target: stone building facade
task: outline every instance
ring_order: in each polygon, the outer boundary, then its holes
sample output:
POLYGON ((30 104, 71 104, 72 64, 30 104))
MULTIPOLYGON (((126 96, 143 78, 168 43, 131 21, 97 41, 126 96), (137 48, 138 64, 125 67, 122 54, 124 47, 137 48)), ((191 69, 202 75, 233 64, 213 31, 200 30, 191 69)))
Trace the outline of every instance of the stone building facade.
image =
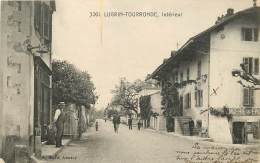
POLYGON ((14 154, 15 145, 19 144, 24 146, 27 152, 27 155, 31 155, 37 151, 41 143, 46 137, 46 128, 51 120, 51 59, 52 53, 51 49, 52 41, 52 15, 55 10, 55 1, 1 1, 0 36, 1 41, 0 52, 0 138, 0 149, 1 157, 10 162, 15 159, 14 154))

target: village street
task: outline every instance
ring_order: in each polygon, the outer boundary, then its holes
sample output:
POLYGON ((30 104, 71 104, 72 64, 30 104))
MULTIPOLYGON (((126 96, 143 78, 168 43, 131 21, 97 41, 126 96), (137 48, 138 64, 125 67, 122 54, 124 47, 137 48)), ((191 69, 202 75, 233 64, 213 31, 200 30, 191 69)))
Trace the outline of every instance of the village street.
POLYGON ((107 163, 123 163, 127 162, 132 163, 158 162, 163 163, 171 163, 186 162, 180 158, 186 158, 195 162, 213 162, 213 160, 209 161, 214 156, 214 162, 218 156, 220 160, 225 160, 231 158, 239 160, 247 160, 247 158, 255 158, 253 154, 240 155, 241 153, 240 149, 233 150, 233 154, 228 153, 222 157, 220 156, 225 148, 219 147, 217 149, 215 145, 207 145, 207 143, 199 143, 199 145, 193 145, 197 142, 180 137, 176 137, 143 130, 139 131, 135 128, 131 131, 124 125, 120 125, 119 132, 118 134, 114 133, 112 123, 111 121, 104 122, 103 120, 99 120, 100 127, 98 132, 94 131, 94 128, 89 129, 85 135, 84 134, 81 140, 71 142, 70 145, 66 146, 60 154, 55 158, 48 160, 48 162, 55 163, 98 163, 102 162, 107 163), (192 157, 195 151, 205 152, 204 153, 196 154, 192 157), (217 157, 212 153, 217 151, 220 153, 217 157))

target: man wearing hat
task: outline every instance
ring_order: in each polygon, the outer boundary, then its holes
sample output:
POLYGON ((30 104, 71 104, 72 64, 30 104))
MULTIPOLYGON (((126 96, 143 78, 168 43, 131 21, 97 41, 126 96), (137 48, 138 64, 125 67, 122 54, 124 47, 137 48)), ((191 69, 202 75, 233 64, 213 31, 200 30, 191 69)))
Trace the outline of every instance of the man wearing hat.
POLYGON ((65 115, 64 111, 63 110, 65 106, 65 103, 64 102, 60 102, 57 109, 56 109, 54 117, 54 122, 56 126, 57 131, 56 134, 56 147, 61 147, 62 145, 62 138, 64 129, 65 115))

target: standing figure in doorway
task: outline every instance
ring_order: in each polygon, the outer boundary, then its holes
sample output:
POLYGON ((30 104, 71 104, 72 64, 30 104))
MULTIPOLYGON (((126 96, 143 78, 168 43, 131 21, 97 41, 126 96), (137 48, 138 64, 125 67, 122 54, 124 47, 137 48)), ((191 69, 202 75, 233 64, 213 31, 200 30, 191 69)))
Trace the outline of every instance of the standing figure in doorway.
POLYGON ((54 117, 54 122, 56 126, 57 131, 56 136, 56 147, 61 147, 62 145, 62 138, 64 129, 65 115, 64 111, 63 109, 65 108, 65 104, 64 102, 60 102, 57 109, 56 109, 54 117))
POLYGON ((195 122, 191 119, 188 123, 189 123, 190 135, 191 137, 193 135, 194 123, 195 122))

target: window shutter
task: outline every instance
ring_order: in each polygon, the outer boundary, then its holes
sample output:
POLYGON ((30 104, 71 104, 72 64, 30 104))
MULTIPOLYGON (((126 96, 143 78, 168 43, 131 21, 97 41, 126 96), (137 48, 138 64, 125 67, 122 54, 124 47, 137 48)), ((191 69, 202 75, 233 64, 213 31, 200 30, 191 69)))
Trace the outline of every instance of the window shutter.
POLYGON ((195 91, 195 106, 197 106, 198 105, 197 100, 197 91, 195 91))
POLYGON ((249 58, 243 58, 243 63, 246 73, 249 73, 249 58))
POLYGON ((258 41, 259 33, 259 29, 258 28, 254 28, 254 41, 257 42, 258 41))
POLYGON ((200 90, 200 106, 203 106, 203 90, 200 90))
POLYGON ((201 61, 199 61, 197 67, 197 78, 200 79, 201 75, 201 61))
POLYGON ((41 2, 39 1, 34 1, 34 23, 35 31, 39 32, 40 34, 40 29, 41 15, 41 2))
POLYGON ((254 74, 257 75, 259 74, 259 58, 255 58, 254 61, 254 74))
POLYGON ((253 89, 249 89, 250 91, 250 106, 254 106, 254 90, 253 89))
POLYGON ((189 93, 189 108, 191 108, 191 93, 189 93))
POLYGON ((248 64, 249 70, 249 74, 253 74, 253 58, 251 56, 249 59, 249 66, 248 64))
POLYGON ((243 91, 243 105, 247 106, 249 103, 249 89, 248 88, 244 88, 243 91))
POLYGON ((241 33, 242 37, 242 41, 245 41, 245 35, 246 31, 245 33, 245 28, 242 28, 241 33))

